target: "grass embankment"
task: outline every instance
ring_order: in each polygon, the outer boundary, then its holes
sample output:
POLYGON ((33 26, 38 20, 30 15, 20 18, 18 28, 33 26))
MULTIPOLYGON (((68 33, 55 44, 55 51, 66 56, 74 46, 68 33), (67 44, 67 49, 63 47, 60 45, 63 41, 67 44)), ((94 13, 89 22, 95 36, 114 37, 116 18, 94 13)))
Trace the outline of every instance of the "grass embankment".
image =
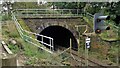
MULTIPOLYGON (((116 63, 116 58, 118 54, 118 49, 119 49, 117 45, 119 44, 116 42, 114 42, 118 40, 117 31, 113 26, 114 25, 110 25, 111 29, 108 31, 103 31, 102 33, 97 36, 99 37, 91 37, 91 41, 92 39, 91 44, 90 53, 89 51, 90 56, 96 57, 97 58, 101 60, 101 61, 105 61, 108 60, 111 64, 111 61, 115 63, 116 63), (109 43, 105 41, 110 41, 108 42, 113 41, 115 41, 110 43, 109 43), (101 39, 99 39, 100 36, 101 39)), ((93 29, 93 24, 90 23, 94 23, 91 21, 92 19, 85 17, 83 18, 87 21, 88 25, 89 23, 91 27, 92 25, 91 29, 92 27, 93 29)))
MULTIPOLYGON (((15 53, 19 54, 19 53, 23 52, 23 53, 27 58, 28 59, 22 60, 26 62, 23 64, 32 65, 37 65, 35 64, 40 65, 50 65, 52 63, 51 58, 52 58, 50 54, 44 51, 39 49, 33 45, 29 43, 24 41, 20 36, 18 32, 14 23, 12 22, 14 21, 9 21, 2 23, 3 24, 2 27, 2 36, 4 41, 8 43, 8 47, 15 53), (17 44, 18 45, 9 44, 9 40, 10 38, 14 38, 17 42, 17 44), (23 46, 24 48, 24 50, 20 49, 19 49, 17 45, 23 46)), ((26 27, 28 26, 26 26, 22 23, 21 23, 27 31, 28 30, 30 30, 26 27)))
POLYGON ((92 29, 93 27, 93 19, 91 17, 87 17, 83 16, 84 19, 88 24, 92 29))
MULTIPOLYGON (((39 63, 44 62, 44 64, 43 65, 61 65, 61 60, 63 59, 61 57, 53 58, 55 56, 48 53, 48 52, 44 51, 43 50, 41 51, 40 49, 38 50, 38 48, 35 48, 35 50, 31 49, 31 52, 29 52, 29 49, 27 48, 27 52, 26 53, 29 55, 29 53, 31 53, 30 56, 31 56, 31 54, 33 54, 32 57, 35 56, 34 59, 36 58, 41 60, 43 60, 40 62, 37 60, 38 62, 37 63, 39 62, 39 63), (31 53, 33 50, 35 53, 31 53), (40 51, 39 50, 40 50, 40 51)), ((25 22, 21 19, 19 20, 20 25, 23 27, 23 29, 27 30, 27 31, 31 31, 28 26, 25 24, 25 22)), ((30 63, 31 61, 33 64, 36 62, 35 60, 30 60, 30 62, 29 61, 27 62, 28 64, 32 64, 30 63)), ((33 41, 31 40, 33 42, 43 47, 42 45, 40 45, 41 44, 33 40, 33 41)), ((33 35, 30 34, 29 35, 27 34, 29 36, 33 37, 33 38, 37 38, 33 35)), ((31 48, 32 48, 32 47, 31 48)))
POLYGON ((117 25, 115 28, 115 26, 112 21, 108 21, 110 22, 108 23, 110 27, 110 30, 106 31, 103 32, 103 34, 102 32, 100 36, 103 40, 108 41, 115 41, 120 40, 119 36, 118 35, 118 31, 119 31, 117 27, 116 29, 117 25))

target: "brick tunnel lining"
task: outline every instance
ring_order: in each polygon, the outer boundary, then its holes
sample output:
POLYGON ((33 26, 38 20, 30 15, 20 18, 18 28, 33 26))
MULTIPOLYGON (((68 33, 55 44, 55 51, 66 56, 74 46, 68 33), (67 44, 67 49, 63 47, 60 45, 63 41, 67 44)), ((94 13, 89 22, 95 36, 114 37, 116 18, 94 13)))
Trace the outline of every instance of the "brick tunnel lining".
MULTIPOLYGON (((59 26, 50 26, 44 29, 44 30, 40 32, 40 34, 50 37, 52 37, 54 40, 54 50, 56 51, 59 47, 57 46, 61 46, 66 48, 70 47, 70 37, 72 41, 72 49, 77 50, 78 46, 77 40, 76 39, 70 30, 66 29, 65 27, 59 26)), ((45 38, 44 37, 44 42, 45 42, 49 44, 49 40, 45 38)), ((38 35, 37 40, 40 40, 41 42, 41 37, 39 36, 38 35)), ((45 45, 48 49, 49 47, 45 45)))

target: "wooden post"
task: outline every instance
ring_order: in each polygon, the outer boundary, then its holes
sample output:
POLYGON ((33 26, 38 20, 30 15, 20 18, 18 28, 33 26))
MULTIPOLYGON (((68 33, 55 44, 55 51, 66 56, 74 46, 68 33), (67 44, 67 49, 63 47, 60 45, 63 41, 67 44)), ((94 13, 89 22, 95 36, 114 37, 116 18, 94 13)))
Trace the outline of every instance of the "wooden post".
POLYGON ((17 63, 16 54, 8 55, 5 56, 3 53, 2 64, 2 66, 17 66, 17 63))
MULTIPOLYGON (((87 66, 87 68, 88 68, 88 50, 87 45, 85 40, 85 66, 87 66)), ((87 36, 86 38, 88 38, 87 36)))
POLYGON ((0 56, 0 68, 2 68, 2 61, 0 56))
POLYGON ((2 55, 1 57, 2 51, 2 46, 0 44, 0 68, 2 67, 2 55))
MULTIPOLYGON (((72 50, 71 52, 72 48, 72 39, 70 37, 70 54, 72 57, 72 50)), ((72 66, 72 59, 70 61, 72 66)))
POLYGON ((72 42, 70 37, 70 54, 72 54, 71 52, 72 46, 72 42))
POLYGON ((7 44, 3 41, 1 42, 4 48, 8 54, 13 54, 11 50, 8 48, 7 44))

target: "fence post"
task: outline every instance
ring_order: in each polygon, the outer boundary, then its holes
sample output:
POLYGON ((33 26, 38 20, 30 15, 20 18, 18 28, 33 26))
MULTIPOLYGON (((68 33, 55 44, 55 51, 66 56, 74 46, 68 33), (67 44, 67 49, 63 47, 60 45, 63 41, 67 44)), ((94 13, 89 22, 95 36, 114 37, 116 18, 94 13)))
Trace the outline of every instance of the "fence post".
POLYGON ((70 52, 71 54, 72 45, 72 41, 70 37, 70 52))
POLYGON ((43 35, 41 35, 42 39, 42 45, 43 43, 43 35))
POLYGON ((62 10, 62 16, 63 14, 63 8, 62 10))
POLYGON ((77 8, 77 16, 78 14, 79 8, 78 10, 77 8))
POLYGON ((3 57, 2 60, 2 66, 17 66, 17 58, 16 60, 17 56, 16 58, 17 55, 15 54, 11 54, 13 55, 8 55, 3 57))
POLYGON ((52 51, 51 48, 52 48, 51 39, 50 40, 50 51, 52 51))
MULTIPOLYGON (((72 39, 70 37, 70 54, 72 57, 72 39)), ((72 66, 72 59, 70 61, 72 66)))
POLYGON ((44 14, 48 14, 47 11, 50 11, 46 9, 44 14))
POLYGON ((52 49, 54 52, 54 47, 53 38, 52 41, 52 47, 53 45, 52 49))

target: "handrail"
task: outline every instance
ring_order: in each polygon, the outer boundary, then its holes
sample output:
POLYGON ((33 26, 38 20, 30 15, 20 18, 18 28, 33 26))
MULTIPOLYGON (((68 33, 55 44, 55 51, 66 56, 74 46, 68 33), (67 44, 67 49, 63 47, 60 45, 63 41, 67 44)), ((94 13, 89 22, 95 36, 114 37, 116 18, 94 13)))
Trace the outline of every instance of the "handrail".
MULTIPOLYGON (((55 51, 54 50, 53 38, 46 36, 35 33, 25 30, 24 30, 18 22, 18 21, 13 13, 12 14, 12 19, 15 21, 16 27, 21 37, 24 39, 24 36, 34 40, 41 43, 46 45, 49 46, 51 51, 55 51), (22 33, 24 32, 38 36, 40 36, 42 38, 48 38, 50 40, 50 44, 44 42, 44 40, 38 41, 40 40, 35 39, 24 34, 22 33)), ((46 49, 43 50, 48 51, 46 49)), ((52 53, 50 51, 47 52, 52 53)), ((27 40, 26 38, 25 40, 27 40)), ((30 42, 29 41, 29 43, 30 43, 30 42)), ((32 43, 33 43, 33 42, 32 41, 32 43)), ((35 43, 34 42, 34 44, 35 44, 35 43)), ((36 45, 37 45, 37 44, 36 43, 36 45)), ((39 45, 38 44, 38 46, 39 46, 39 45)), ((41 48, 41 47, 40 46, 40 48, 41 48)), ((43 49, 43 48, 42 47, 42 49, 43 49)))
POLYGON ((80 9, 14 9, 18 11, 19 10, 82 10, 80 9))
POLYGON ((18 14, 15 15, 21 17, 29 17, 33 18, 37 17, 41 18, 48 17, 81 17, 79 14, 83 13, 79 11, 81 11, 81 9, 14 9, 13 12, 18 14), (71 12, 72 12, 75 11, 76 13, 71 14, 71 12), (17 12, 16 13, 16 11, 17 11, 17 12), (54 12, 51 12, 52 11, 54 12))

